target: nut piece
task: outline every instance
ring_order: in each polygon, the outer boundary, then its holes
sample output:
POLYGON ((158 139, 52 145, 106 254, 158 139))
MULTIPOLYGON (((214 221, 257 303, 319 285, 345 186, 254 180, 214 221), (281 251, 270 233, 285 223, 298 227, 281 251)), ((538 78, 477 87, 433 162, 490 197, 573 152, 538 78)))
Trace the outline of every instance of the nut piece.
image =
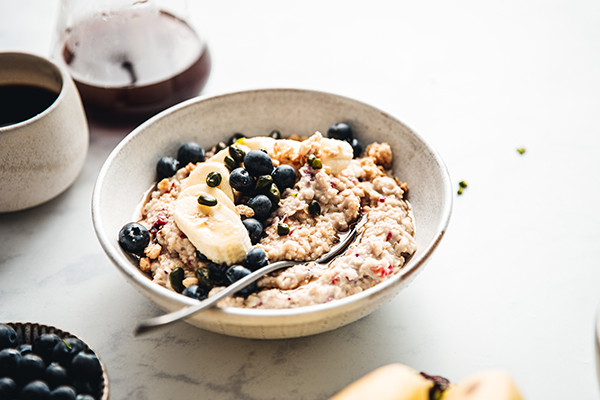
POLYGON ((145 257, 144 257, 140 259, 139 263, 139 267, 141 271, 146 272, 150 272, 151 268, 150 267, 150 262, 149 258, 145 257))
POLYGON ((239 214, 248 218, 249 218, 253 217, 255 213, 253 209, 246 205, 242 204, 239 204, 235 206, 239 214))
POLYGON ((373 159, 375 164, 383 166, 386 170, 391 169, 392 165, 392 154, 391 147, 386 143, 373 143, 367 147, 365 151, 365 155, 373 159))
POLYGON ((144 251, 147 257, 151 259, 156 259, 159 255, 162 249, 161 245, 157 244, 159 243, 155 243, 150 245, 144 250, 144 251))

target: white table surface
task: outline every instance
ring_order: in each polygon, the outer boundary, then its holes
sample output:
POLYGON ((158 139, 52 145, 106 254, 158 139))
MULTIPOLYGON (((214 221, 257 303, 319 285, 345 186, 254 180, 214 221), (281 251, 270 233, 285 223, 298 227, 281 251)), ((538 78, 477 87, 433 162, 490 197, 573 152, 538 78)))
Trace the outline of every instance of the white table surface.
MULTIPOLYGON (((594 315, 600 300, 600 5, 595 1, 384 1, 360 2, 190 1, 191 18, 209 42, 214 67, 204 94, 209 95, 260 87, 294 87, 328 91, 367 102, 399 118, 427 138, 445 159, 455 185, 463 179, 470 185, 455 201, 453 216, 446 237, 423 273, 399 296, 364 319, 336 331, 299 339, 264 341, 233 338, 206 332, 181 322, 139 339, 131 334, 136 321, 162 313, 126 283, 102 251, 92 228, 90 204, 94 181, 107 155, 127 132, 91 126, 89 155, 81 175, 69 190, 49 203, 27 211, 0 215, 0 321, 29 321, 54 325, 84 338, 97 350, 109 370, 111 399, 324 399, 367 372, 387 363, 398 362, 457 381, 481 369, 500 368, 511 373, 526 399, 598 399, 593 350, 594 315), (515 149, 526 147, 522 156, 515 149)), ((59 4, 56 0, 0 0, 0 50, 18 50, 48 55, 59 4)))

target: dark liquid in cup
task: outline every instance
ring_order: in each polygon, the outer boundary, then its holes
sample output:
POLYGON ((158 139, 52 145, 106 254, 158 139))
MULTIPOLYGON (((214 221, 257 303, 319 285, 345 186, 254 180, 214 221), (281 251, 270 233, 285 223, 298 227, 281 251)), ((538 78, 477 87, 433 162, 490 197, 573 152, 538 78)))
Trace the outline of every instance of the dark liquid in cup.
POLYGON ((12 85, 4 85, 0 86, 0 127, 6 126, 25 121, 36 116, 51 106, 58 97, 58 93, 45 88, 29 85, 12 85))
POLYGON ((98 17, 84 20, 69 29, 60 52, 77 86, 88 115, 105 119, 144 119, 177 103, 197 95, 206 83, 210 69, 210 57, 206 47, 192 28, 184 21, 166 12, 153 10, 131 11, 107 14, 102 18, 98 17))

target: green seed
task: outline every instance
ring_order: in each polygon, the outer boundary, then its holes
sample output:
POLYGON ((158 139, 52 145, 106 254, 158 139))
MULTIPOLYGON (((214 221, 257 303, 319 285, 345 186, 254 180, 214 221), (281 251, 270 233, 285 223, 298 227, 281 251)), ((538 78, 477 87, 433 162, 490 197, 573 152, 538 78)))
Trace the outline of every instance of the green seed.
POLYGON ((310 166, 314 169, 319 169, 323 166, 321 161, 312 154, 307 157, 307 161, 310 166))
POLYGON ((237 168, 239 166, 231 156, 227 156, 224 158, 224 162, 227 168, 231 171, 237 168))
POLYGON ((281 236, 288 235, 290 231, 289 225, 284 223, 279 222, 277 228, 277 233, 281 236))
POLYGON ((520 154, 524 154, 526 151, 526 149, 524 148, 517 148, 517 152, 520 154))
POLYGON ((260 190, 269 187, 273 183, 273 179, 272 176, 268 175, 262 175, 257 178, 255 186, 255 190, 260 190))
POLYGON ((308 207, 308 209, 311 215, 315 216, 319 216, 321 212, 321 208, 319 203, 315 200, 312 200, 308 207))
POLYGON ((229 154, 237 164, 242 163, 246 154, 245 151, 238 146, 236 145, 233 145, 229 146, 229 154))
POLYGON ((198 203, 201 205, 212 207, 217 205, 218 202, 216 198, 211 195, 207 194, 203 194, 198 197, 198 203))
POLYGON ((215 152, 215 153, 223 150, 227 148, 228 147, 226 143, 222 142, 220 142, 216 145, 215 152))
POLYGON ((457 192, 458 195, 462 195, 463 193, 463 189, 461 188, 459 188, 457 192))
POLYGON ((208 186, 212 187, 216 187, 220 185, 222 181, 222 177, 220 173, 215 171, 211 171, 207 176, 206 178, 206 182, 208 186))
POLYGON ((279 203, 281 195, 278 186, 274 183, 272 183, 270 187, 268 192, 266 194, 274 205, 276 205, 279 203))
POLYGON ((466 188, 468 186, 466 182, 465 181, 461 181, 460 180, 459 185, 462 188, 466 188))
POLYGON ((182 268, 178 267, 171 271, 169 275, 169 279, 171 286, 176 292, 181 293, 184 289, 183 281, 184 277, 184 271, 182 268))
POLYGON ((209 290, 213 287, 210 277, 209 269, 205 267, 203 268, 198 268, 195 273, 195 275, 198 280, 198 286, 205 287, 209 289, 209 290))

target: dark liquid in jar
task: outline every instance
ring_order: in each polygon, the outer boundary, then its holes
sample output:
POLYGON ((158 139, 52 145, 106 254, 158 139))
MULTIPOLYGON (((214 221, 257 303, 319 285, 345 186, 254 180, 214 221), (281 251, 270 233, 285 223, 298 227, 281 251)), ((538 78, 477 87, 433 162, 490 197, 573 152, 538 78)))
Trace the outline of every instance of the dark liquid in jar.
POLYGON ((68 30, 61 54, 76 84, 88 115, 106 120, 143 120, 177 103, 198 95, 208 79, 211 63, 208 51, 194 30, 184 21, 164 11, 150 10, 132 11, 113 13, 81 21, 68 30))
POLYGON ((4 85, 0 86, 0 127, 11 125, 25 121, 36 116, 51 106, 58 97, 58 93, 45 88, 29 85, 20 85, 12 84, 10 85, 4 85))

